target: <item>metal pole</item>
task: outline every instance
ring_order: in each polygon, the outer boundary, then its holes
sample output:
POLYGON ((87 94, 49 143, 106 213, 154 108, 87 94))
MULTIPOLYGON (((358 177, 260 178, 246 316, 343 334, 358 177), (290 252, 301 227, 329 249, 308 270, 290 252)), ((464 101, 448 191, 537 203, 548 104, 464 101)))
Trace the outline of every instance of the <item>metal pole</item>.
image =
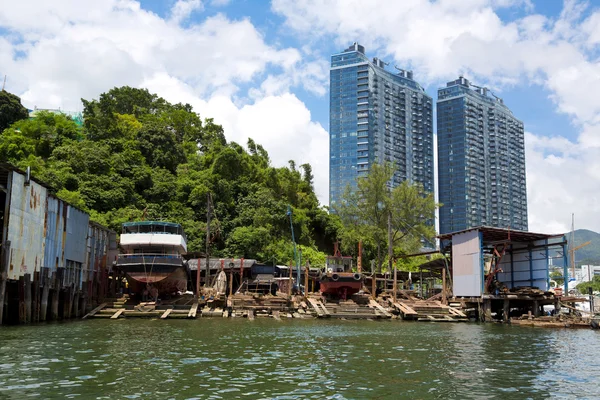
POLYGON ((393 248, 392 225, 392 219, 391 210, 388 213, 388 270, 394 274, 393 281, 393 297, 395 302, 397 295, 396 297, 397 288, 397 274, 396 267, 393 263, 393 248))
MULTIPOLYGON (((298 290, 300 287, 300 266, 298 258, 293 227, 292 216, 292 210, 290 205, 289 204, 287 210, 287 214, 289 217, 291 230, 292 238, 294 253, 294 259, 296 264, 297 280, 298 290)), ((291 269, 290 271, 290 277, 292 276, 291 269)))
MULTIPOLYGON (((206 266, 205 283, 205 287, 208 287, 209 281, 210 270, 209 269, 209 262, 210 258, 209 254, 210 246, 210 225, 212 213, 211 212, 211 208, 212 204, 210 192, 207 195, 207 223, 206 246, 206 266)), ((198 268, 198 274, 200 271, 198 268)))
MULTIPOLYGON (((567 247, 564 243, 562 246, 563 250, 563 265, 564 285, 564 289, 563 296, 567 296, 568 294, 568 282, 569 278, 568 265, 568 261, 569 253, 567 247)), ((566 237, 565 237, 563 241, 564 242, 566 242, 566 237)))

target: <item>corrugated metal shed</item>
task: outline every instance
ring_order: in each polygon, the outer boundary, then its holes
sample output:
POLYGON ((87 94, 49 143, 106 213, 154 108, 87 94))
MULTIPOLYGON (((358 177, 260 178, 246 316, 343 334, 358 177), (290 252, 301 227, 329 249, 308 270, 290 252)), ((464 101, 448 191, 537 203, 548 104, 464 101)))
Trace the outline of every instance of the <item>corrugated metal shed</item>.
POLYGON ((66 204, 52 196, 48 196, 47 201, 47 210, 45 224, 45 238, 44 261, 43 266, 50 269, 50 276, 58 268, 64 268, 64 250, 65 236, 66 204))
POLYGON ((89 215, 69 205, 67 208, 67 240, 65 246, 65 259, 77 262, 83 264, 85 261, 86 251, 86 242, 88 231, 89 219, 89 215))
POLYGON ((33 275, 34 271, 39 271, 44 261, 44 230, 47 189, 41 185, 33 181, 26 183, 26 176, 12 171, 10 185, 10 205, 8 217, 8 227, 6 240, 11 240, 10 264, 8 274, 8 279, 16 279, 28 273, 33 275))
MULTIPOLYGON (((230 263, 234 263, 233 268, 236 269, 240 268, 241 261, 242 259, 222 258, 209 258, 209 266, 211 271, 221 269, 222 261, 225 269, 230 268, 230 263)), ((200 260, 200 265, 201 271, 205 270, 206 266, 206 258, 199 259, 192 259, 188 260, 188 266, 191 271, 196 271, 198 268, 198 260, 200 260)), ((243 266, 244 269, 249 268, 256 263, 256 260, 250 259, 243 259, 243 266)))

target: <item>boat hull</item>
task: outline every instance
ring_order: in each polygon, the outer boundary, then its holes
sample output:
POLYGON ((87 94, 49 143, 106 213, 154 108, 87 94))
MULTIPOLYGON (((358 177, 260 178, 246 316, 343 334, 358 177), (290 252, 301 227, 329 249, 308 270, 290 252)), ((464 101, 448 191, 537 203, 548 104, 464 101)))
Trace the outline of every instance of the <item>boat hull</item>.
POLYGON ((186 265, 176 259, 153 260, 155 263, 149 263, 144 260, 138 263, 137 260, 130 257, 126 259, 124 263, 117 263, 116 268, 125 274, 129 288, 130 294, 148 295, 155 297, 162 295, 186 291, 188 278, 187 269, 186 265))
POLYGON ((171 294, 179 292, 185 292, 187 289, 187 276, 185 268, 181 267, 169 273, 165 272, 153 273, 148 275, 142 272, 136 272, 126 273, 126 278, 128 282, 130 293, 143 294, 146 290, 149 295, 156 295, 171 294))
POLYGON ((360 291, 362 287, 362 278, 356 279, 357 274, 345 273, 337 273, 335 278, 332 276, 325 276, 320 279, 320 290, 322 294, 334 295, 346 298, 360 291))

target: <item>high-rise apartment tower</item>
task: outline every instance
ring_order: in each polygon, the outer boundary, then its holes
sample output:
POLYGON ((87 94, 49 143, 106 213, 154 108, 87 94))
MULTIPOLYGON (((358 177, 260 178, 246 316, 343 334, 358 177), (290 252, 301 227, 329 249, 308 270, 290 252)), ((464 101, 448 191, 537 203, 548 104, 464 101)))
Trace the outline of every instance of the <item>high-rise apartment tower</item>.
POLYGON ((334 210, 348 186, 355 187, 357 178, 367 175, 371 164, 390 162, 397 169, 389 185, 393 187, 406 180, 412 183, 421 183, 426 191, 434 192, 433 151, 433 102, 420 85, 414 81, 412 71, 398 70, 394 72, 388 71, 386 63, 376 58, 371 61, 366 57, 364 47, 355 43, 344 51, 331 57, 330 81, 330 188, 329 197, 330 205, 334 210))
POLYGON ((443 204, 440 210, 440 234, 458 231, 481 225, 522 230, 528 230, 524 137, 524 127, 522 122, 515 117, 502 100, 491 93, 488 89, 473 85, 466 79, 461 77, 438 90, 437 111, 439 201, 443 204))

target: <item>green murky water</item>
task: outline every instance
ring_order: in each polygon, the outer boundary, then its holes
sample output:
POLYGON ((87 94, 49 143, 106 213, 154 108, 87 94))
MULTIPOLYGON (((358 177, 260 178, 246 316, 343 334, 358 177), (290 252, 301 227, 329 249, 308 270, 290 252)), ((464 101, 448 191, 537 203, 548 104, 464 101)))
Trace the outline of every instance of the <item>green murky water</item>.
POLYGON ((6 327, 0 328, 0 398, 163 399, 489 399, 600 398, 600 332, 588 330, 551 330, 494 325, 415 323, 395 321, 299 321, 198 319, 194 320, 94 320, 32 326, 6 327))

